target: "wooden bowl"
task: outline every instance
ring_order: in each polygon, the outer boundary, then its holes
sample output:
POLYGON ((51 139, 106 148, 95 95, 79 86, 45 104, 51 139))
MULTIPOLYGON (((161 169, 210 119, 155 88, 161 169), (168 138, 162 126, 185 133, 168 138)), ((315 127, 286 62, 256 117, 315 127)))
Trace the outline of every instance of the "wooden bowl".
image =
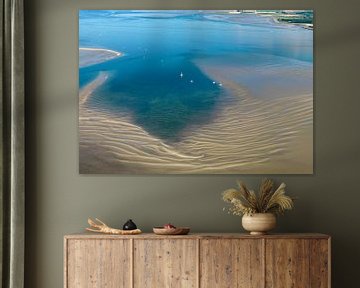
POLYGON ((158 227, 154 227, 153 230, 154 233, 158 235, 185 235, 189 233, 190 229, 189 227, 185 227, 169 228, 158 227))

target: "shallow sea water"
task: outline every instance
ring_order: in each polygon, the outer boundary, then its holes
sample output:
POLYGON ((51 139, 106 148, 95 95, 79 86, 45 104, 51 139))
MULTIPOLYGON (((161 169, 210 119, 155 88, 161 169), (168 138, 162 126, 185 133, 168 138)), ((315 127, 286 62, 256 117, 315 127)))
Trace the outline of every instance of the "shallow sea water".
POLYGON ((209 11, 136 11, 82 10, 79 14, 79 47, 89 47, 104 48, 123 52, 125 56, 99 64, 79 69, 79 89, 97 77, 98 73, 105 71, 109 76, 108 80, 93 93, 87 105, 106 109, 112 113, 130 112, 136 124, 142 127, 151 134, 166 141, 176 141, 178 137, 190 124, 212 122, 213 113, 227 92, 221 80, 213 78, 204 72, 200 66, 219 67, 223 74, 221 78, 232 81, 246 89, 252 97, 265 98, 285 97, 292 93, 297 94, 312 94, 313 32, 296 26, 276 23, 270 18, 253 15, 232 14, 209 11))

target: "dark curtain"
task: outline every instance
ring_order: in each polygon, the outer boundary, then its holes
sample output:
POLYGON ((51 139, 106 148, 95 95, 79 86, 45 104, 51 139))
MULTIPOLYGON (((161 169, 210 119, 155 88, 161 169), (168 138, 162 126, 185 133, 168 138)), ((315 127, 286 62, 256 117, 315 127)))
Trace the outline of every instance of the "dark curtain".
POLYGON ((24 58, 23 9, 23 0, 1 0, 1 16, 2 18, 0 22, 1 32, 0 48, 1 52, 0 64, 0 87, 1 97, 0 101, 1 125, 0 138, 1 142, 0 149, 0 166, 1 170, 0 187, 0 254, 1 258, 0 275, 1 287, 5 288, 17 288, 24 287, 24 232, 25 228, 24 223, 25 202, 24 181, 24 58))

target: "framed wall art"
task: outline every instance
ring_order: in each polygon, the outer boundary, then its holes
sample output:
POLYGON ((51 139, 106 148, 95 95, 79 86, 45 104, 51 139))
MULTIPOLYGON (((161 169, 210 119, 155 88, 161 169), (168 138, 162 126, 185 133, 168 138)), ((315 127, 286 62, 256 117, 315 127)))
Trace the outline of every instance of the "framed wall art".
POLYGON ((313 174, 313 12, 309 10, 181 10, 144 11, 136 10, 79 10, 79 171, 84 174, 313 174))

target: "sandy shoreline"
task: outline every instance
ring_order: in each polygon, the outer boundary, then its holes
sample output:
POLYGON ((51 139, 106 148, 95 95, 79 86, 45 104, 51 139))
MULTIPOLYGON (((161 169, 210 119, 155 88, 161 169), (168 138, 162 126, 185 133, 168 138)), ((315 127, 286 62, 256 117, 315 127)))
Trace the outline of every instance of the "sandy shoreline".
POLYGON ((170 174, 235 174, 239 173, 248 174, 274 173, 293 174, 313 173, 312 130, 313 100, 312 95, 296 95, 269 100, 259 99, 249 96, 248 92, 236 83, 221 78, 218 72, 210 69, 204 72, 222 82, 225 88, 224 100, 214 116, 213 122, 207 124, 189 127, 183 134, 180 142, 170 145, 151 135, 141 127, 134 124, 130 115, 115 115, 105 110, 87 106, 87 100, 96 88, 106 81, 108 75, 103 73, 80 91, 79 117, 80 151, 80 173, 96 173, 109 174, 113 173, 132 174, 153 174, 157 173, 170 174))
POLYGON ((83 48, 79 48, 79 68, 85 67, 111 60, 118 57, 122 57, 124 54, 121 52, 116 51, 108 49, 97 48, 93 48, 81 47, 83 48))

